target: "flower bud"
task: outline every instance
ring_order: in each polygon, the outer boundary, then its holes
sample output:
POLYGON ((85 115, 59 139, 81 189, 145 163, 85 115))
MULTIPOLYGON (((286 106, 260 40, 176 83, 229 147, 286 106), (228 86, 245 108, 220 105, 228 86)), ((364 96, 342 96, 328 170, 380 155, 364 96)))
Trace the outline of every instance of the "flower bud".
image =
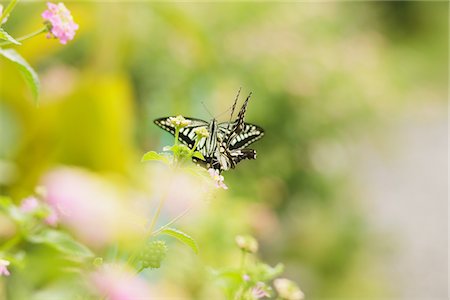
POLYGON ((202 138, 205 137, 205 138, 209 137, 209 133, 207 129, 205 128, 207 127, 198 127, 200 128, 196 128, 194 131, 198 138, 202 138))
POLYGON ((169 123, 173 126, 178 128, 182 128, 187 126, 191 124, 191 122, 190 120, 186 120, 183 116, 179 115, 176 117, 170 117, 168 120, 169 123))
POLYGON ((283 299, 284 300, 300 300, 304 298, 304 294, 303 293, 299 288, 296 283, 288 279, 283 278, 279 278, 274 280, 274 286, 278 294, 279 298, 283 299))
POLYGON ((258 249, 258 243, 255 238, 254 238, 250 236, 245 236, 238 235, 235 239, 236 243, 240 249, 246 252, 252 253, 256 253, 258 249))
POLYGON ((139 258, 144 268, 159 268, 163 259, 165 258, 167 251, 167 247, 164 241, 156 240, 158 241, 149 241, 141 252, 139 258))

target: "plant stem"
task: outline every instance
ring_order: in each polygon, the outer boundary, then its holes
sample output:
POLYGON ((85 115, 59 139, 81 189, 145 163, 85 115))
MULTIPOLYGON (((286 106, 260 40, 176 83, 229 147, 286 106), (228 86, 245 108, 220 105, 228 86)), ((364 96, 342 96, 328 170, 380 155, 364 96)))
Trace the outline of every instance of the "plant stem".
POLYGON ((156 211, 153 217, 148 230, 148 233, 151 235, 152 232, 157 220, 158 219, 168 194, 168 191, 166 190, 165 194, 162 196, 159 203, 156 211))
POLYGON ((174 145, 178 145, 178 140, 180 128, 178 127, 176 127, 175 134, 175 140, 174 145))
POLYGON ((151 234, 152 236, 156 235, 174 223, 184 216, 192 209, 194 205, 191 205, 185 210, 169 222, 166 224, 162 226, 158 229, 152 232, 151 234))
POLYGON ((14 8, 18 1, 19 0, 12 0, 5 9, 4 11, 0 17, 0 26, 3 22, 8 16, 14 8))
POLYGON ((245 265, 246 255, 247 253, 243 250, 241 250, 242 256, 241 254, 240 269, 242 273, 243 273, 245 269, 245 265))
MULTIPOLYGON (((16 41, 23 41, 31 38, 36 36, 40 34, 48 31, 48 28, 45 26, 40 29, 36 31, 23 36, 16 39, 16 41)), ((5 41, 0 43, 0 46, 4 46, 6 45, 13 44, 13 43, 9 41, 5 41)))
POLYGON ((191 158, 196 149, 201 138, 197 138, 193 147, 190 151, 189 155, 191 158))

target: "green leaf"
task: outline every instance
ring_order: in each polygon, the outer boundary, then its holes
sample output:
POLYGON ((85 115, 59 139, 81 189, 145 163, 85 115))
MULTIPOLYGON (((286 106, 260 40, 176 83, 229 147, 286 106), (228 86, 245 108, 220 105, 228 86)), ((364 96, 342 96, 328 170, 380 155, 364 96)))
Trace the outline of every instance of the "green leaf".
POLYGON ((197 254, 198 254, 198 246, 195 240, 191 237, 185 233, 179 230, 172 228, 166 228, 160 232, 163 234, 166 234, 176 238, 177 239, 183 243, 188 246, 197 254))
POLYGON ((20 71, 24 77, 26 82, 29 86, 36 101, 37 101, 39 94, 40 88, 40 84, 39 79, 37 74, 34 70, 22 56, 13 49, 0 49, 0 54, 17 65, 20 71))
POLYGON ((200 159, 204 161, 205 161, 205 159, 201 152, 197 151, 195 151, 192 156, 193 157, 199 158, 200 159))
POLYGON ((10 198, 5 197, 1 196, 3 197, 0 197, 0 211, 2 211, 8 215, 11 219, 17 223, 22 224, 24 223, 26 219, 26 215, 16 206, 15 206, 10 198))
POLYGON ((12 43, 13 44, 17 45, 21 45, 21 43, 16 40, 5 31, 4 29, 0 28, 0 39, 5 40, 12 43))
POLYGON ((170 164, 170 162, 166 155, 162 155, 154 151, 150 151, 145 154, 144 155, 141 160, 142 162, 149 161, 155 161, 153 160, 164 162, 162 163, 170 164))
POLYGON ((82 257, 92 257, 94 254, 85 246, 81 244, 72 238, 69 234, 59 231, 51 229, 45 229, 37 234, 26 237, 30 242, 35 243, 40 243, 45 244, 63 253, 70 255, 82 257))

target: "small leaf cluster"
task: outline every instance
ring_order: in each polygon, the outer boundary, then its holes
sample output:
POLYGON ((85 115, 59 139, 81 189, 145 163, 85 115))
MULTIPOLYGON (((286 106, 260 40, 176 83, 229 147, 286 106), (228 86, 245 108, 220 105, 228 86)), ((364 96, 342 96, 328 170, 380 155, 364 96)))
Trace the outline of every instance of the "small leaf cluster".
POLYGON ((16 232, 14 237, 3 244, 0 248, 0 257, 11 261, 13 265, 21 266, 26 254, 22 249, 27 249, 27 244, 34 244, 40 246, 46 246, 52 248, 68 258, 77 258, 80 262, 84 259, 90 258, 94 255, 91 250, 84 245, 80 243, 69 234, 60 228, 56 229, 51 227, 43 221, 50 214, 50 208, 41 202, 38 207, 30 212, 23 212, 9 197, 0 196, 0 214, 4 215, 14 223, 16 232))
POLYGON ((283 300, 298 300, 303 299, 303 294, 294 282, 283 278, 278 278, 283 272, 284 266, 279 263, 273 267, 265 263, 258 258, 256 254, 258 247, 257 240, 247 234, 246 236, 236 236, 236 243, 241 252, 241 263, 240 267, 226 269, 213 272, 219 285, 223 290, 228 299, 233 299, 252 300, 272 297, 276 295, 276 299, 283 300))

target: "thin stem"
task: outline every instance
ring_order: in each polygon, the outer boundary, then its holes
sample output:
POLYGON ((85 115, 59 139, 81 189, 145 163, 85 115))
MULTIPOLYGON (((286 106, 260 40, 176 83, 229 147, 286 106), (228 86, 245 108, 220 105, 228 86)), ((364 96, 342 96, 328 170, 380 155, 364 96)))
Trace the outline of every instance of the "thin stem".
MULTIPOLYGON (((40 29, 36 31, 23 36, 16 39, 16 41, 23 41, 31 38, 36 36, 40 34, 48 31, 48 28, 45 26, 40 29)), ((0 46, 4 46, 6 45, 13 44, 13 43, 9 41, 5 41, 0 43, 0 46)))
MULTIPOLYGON (((167 198, 168 193, 168 189, 166 189, 164 194, 161 198, 156 211, 152 219, 149 227, 145 235, 144 241, 147 241, 148 239, 152 234, 153 229, 160 214, 163 206, 167 198)), ((129 257, 127 261, 128 264, 133 267, 133 266, 134 265, 137 255, 138 257, 139 251, 135 250, 129 257)), ((171 178, 169 178, 169 183, 171 182, 171 178)))
POLYGON ((178 127, 176 127, 175 134, 175 141, 174 145, 178 145, 178 141, 180 128, 178 127))
POLYGON ((152 232, 157 220, 158 219, 161 212, 163 206, 166 200, 168 192, 166 191, 164 195, 161 198, 159 204, 155 213, 150 224, 148 231, 149 234, 151 235, 152 232))
POLYGON ((181 213, 169 222, 166 224, 162 226, 158 229, 152 232, 151 234, 152 236, 156 235, 174 223, 180 219, 184 216, 192 209, 194 205, 191 205, 181 213))
POLYGON ((201 138, 197 138, 193 147, 190 151, 189 156, 193 157, 192 156, 196 149, 201 138))
POLYGON ((8 16, 14 8, 18 1, 19 0, 12 0, 5 9, 4 11, 0 17, 0 26, 3 22, 8 16))
POLYGON ((241 250, 242 256, 241 254, 240 269, 242 273, 243 273, 245 269, 246 254, 248 254, 243 250, 241 250))

